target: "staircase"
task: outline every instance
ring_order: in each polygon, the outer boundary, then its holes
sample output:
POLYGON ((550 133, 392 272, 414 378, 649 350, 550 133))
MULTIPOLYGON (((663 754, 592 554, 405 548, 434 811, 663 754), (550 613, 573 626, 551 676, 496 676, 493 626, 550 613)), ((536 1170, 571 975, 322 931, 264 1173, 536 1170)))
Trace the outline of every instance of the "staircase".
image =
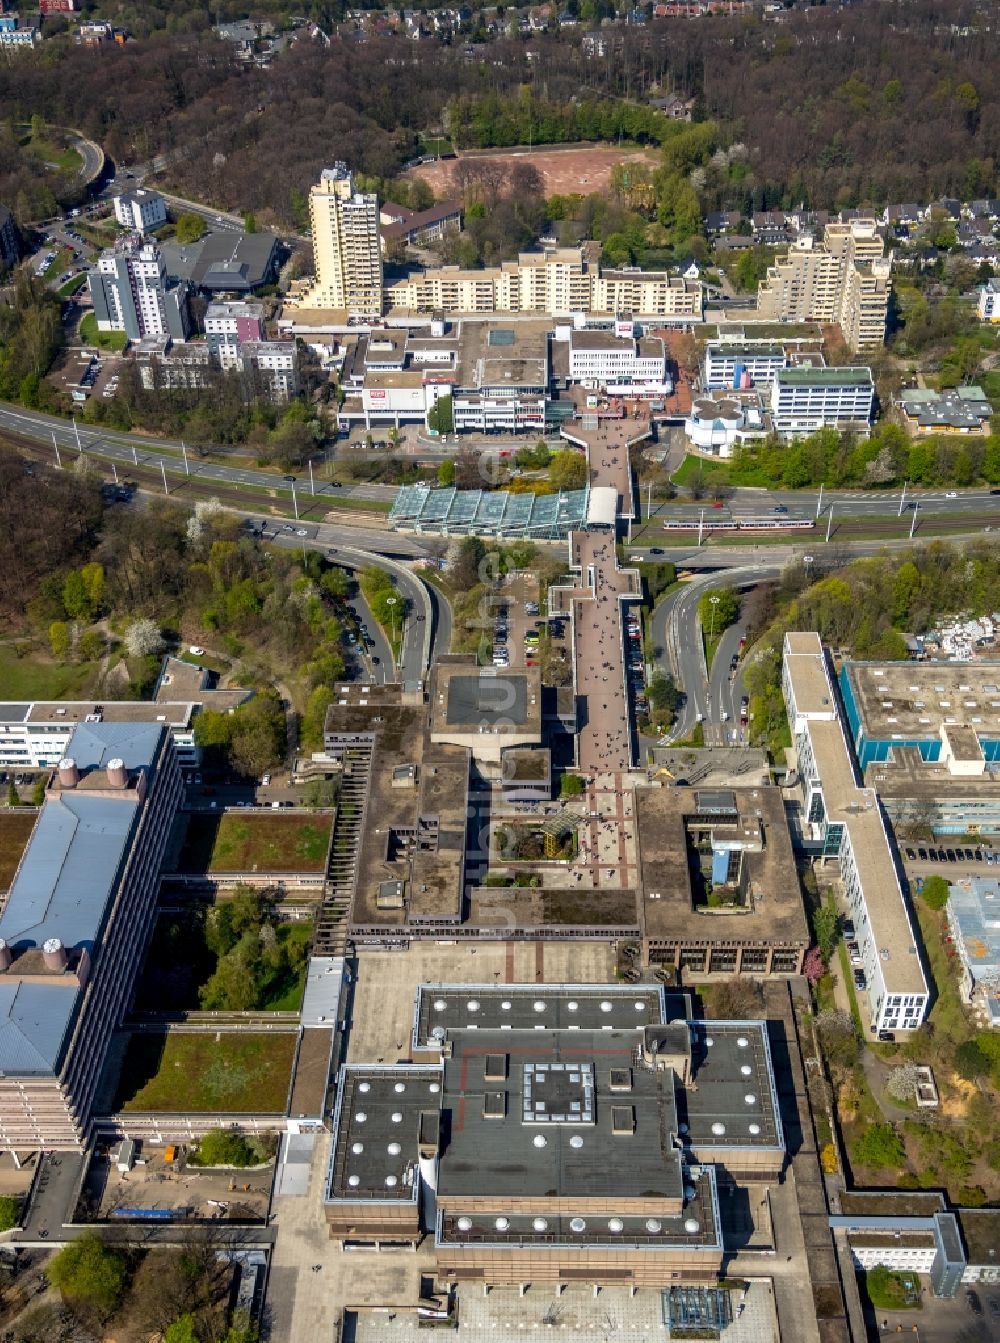
POLYGON ((348 954, 347 931, 364 828, 366 804, 372 760, 372 743, 361 743, 344 749, 340 794, 334 826, 323 901, 317 914, 314 954, 324 956, 342 956, 348 954))

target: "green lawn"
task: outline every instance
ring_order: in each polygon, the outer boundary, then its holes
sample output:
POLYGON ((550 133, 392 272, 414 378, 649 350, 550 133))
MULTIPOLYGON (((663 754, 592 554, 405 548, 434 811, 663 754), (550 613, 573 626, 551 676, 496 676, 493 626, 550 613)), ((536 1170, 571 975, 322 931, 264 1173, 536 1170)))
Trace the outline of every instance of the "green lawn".
MULTIPOLYGON (((300 1010, 304 991, 307 962, 303 961, 302 972, 284 984, 281 991, 262 1003, 262 1010, 276 1012, 300 1010)), ((307 947, 311 939, 313 930, 311 922, 288 922, 278 925, 277 936, 279 943, 285 945, 297 943, 307 947)))
POLYGON ((46 282, 51 281, 72 263, 72 251, 68 249, 60 249, 42 274, 42 279, 46 282))
POLYGON ((26 144, 31 153, 48 165, 60 171, 77 173, 81 170, 83 161, 78 150, 71 145, 61 145, 52 140, 47 139, 29 140, 26 144))
POLYGON ((277 811, 266 814, 228 812, 220 816, 192 815, 180 860, 180 870, 187 872, 322 872, 332 827, 330 817, 293 815, 277 811))
POLYGON ((53 700, 86 697, 99 664, 95 662, 85 662, 70 664, 59 664, 32 651, 27 651, 19 658, 11 645, 0 645, 0 700, 53 700))
POLYGON ((57 292, 60 297, 69 298, 85 286, 87 282, 87 277, 86 273, 81 273, 73 277, 64 284, 58 288, 57 292))
POLYGON ((81 342, 85 344, 93 344, 105 349, 121 352, 125 347, 128 338, 124 332, 103 332, 98 330, 96 315, 92 312, 88 312, 81 321, 79 333, 81 342))
POLYGON ((712 481, 728 481, 728 468, 724 463, 688 454, 678 469, 671 478, 677 486, 689 486, 700 476, 712 481))
POLYGON ((994 410, 1000 409, 1000 369, 982 373, 978 380, 993 406, 994 410))
POLYGON ((128 1111, 268 1113, 285 1112, 297 1037, 293 1032, 254 1032, 243 1031, 197 1034, 139 1032, 130 1037, 119 1080, 114 1108, 128 1111))

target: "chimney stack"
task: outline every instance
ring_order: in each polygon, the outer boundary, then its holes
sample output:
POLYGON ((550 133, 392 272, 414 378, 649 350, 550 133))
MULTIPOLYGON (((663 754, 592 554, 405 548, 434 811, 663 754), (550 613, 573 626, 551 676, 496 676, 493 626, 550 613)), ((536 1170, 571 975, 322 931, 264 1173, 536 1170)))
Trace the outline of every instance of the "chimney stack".
POLYGON ((123 759, 116 757, 108 761, 106 768, 107 777, 110 787, 124 789, 127 784, 127 773, 123 759))
POLYGON ((65 757, 59 761, 58 774, 60 787, 70 789, 78 784, 80 777, 78 768, 74 759, 65 757))
POLYGON ((61 972, 66 969, 68 961, 67 952, 61 940, 57 936, 46 940, 43 944, 43 957, 46 968, 54 972, 61 972))

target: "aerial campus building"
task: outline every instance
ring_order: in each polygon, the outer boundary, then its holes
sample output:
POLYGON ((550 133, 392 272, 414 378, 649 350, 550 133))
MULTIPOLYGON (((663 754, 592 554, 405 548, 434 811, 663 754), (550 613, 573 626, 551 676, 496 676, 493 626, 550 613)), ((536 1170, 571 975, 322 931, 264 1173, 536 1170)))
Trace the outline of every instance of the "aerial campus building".
POLYGON ((151 928, 163 851, 181 792, 181 776, 171 734, 165 724, 82 722, 73 731, 68 754, 59 764, 0 916, 0 1149, 84 1149, 91 1133, 91 1108, 112 1031, 122 1023, 151 928))
POLYGON ((392 1065, 351 1064, 341 1069, 324 1206, 330 1236, 351 1249, 406 1245, 432 1235, 439 1279, 495 1286, 532 1283, 653 1286, 717 1276, 724 1258, 719 1184, 774 1182, 784 1168, 785 1148, 767 1028, 763 1022, 692 1021, 684 995, 666 995, 662 988, 595 985, 424 985, 418 989, 408 1061, 392 1065))
MULTIPOLYGON (((858 998, 872 1033, 915 1030, 924 1021, 929 1005, 929 992, 914 928, 914 919, 901 883, 896 852, 877 791, 858 782, 850 745, 819 635, 811 631, 784 635, 782 685, 795 750, 805 835, 821 859, 839 860, 845 898, 855 925, 867 987, 858 998)), ((898 664, 905 674, 908 664, 898 664)))

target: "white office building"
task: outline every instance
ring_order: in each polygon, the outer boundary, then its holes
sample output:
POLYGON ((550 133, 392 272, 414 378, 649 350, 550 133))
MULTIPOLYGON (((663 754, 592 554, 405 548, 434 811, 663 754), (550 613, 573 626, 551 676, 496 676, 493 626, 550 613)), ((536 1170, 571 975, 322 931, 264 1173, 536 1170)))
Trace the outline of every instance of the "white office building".
POLYGON ((900 882, 895 853, 876 790, 862 786, 857 779, 851 749, 842 725, 819 634, 812 632, 786 633, 783 650, 782 685, 792 733, 802 797, 804 838, 816 845, 819 857, 839 861, 845 900, 852 919, 862 960, 864 987, 858 991, 859 1010, 872 1034, 916 1030, 928 1011, 929 995, 908 901, 900 882))
POLYGON ((569 381, 600 389, 639 387, 643 389, 651 388, 654 395, 667 395, 673 388, 666 374, 666 354, 663 339, 656 337, 635 338, 632 334, 619 334, 608 330, 580 329, 569 333, 569 381))
POLYGON ((65 701, 61 702, 0 703, 0 768, 10 771, 47 769, 55 767, 68 751, 70 740, 80 724, 114 723, 152 723, 167 726, 173 738, 178 761, 183 768, 196 767, 200 761, 200 753, 195 743, 193 725, 200 706, 197 702, 165 703, 134 701, 95 703, 91 701, 65 701))
POLYGON ((748 390, 755 387, 769 386, 778 372, 786 368, 788 361, 783 345, 767 342, 740 342, 714 341, 707 344, 702 369, 703 390, 748 390))
POLYGON ((873 411, 875 391, 871 370, 863 367, 817 368, 804 368, 777 369, 771 383, 771 409, 774 430, 782 435, 807 434, 828 426, 870 424, 873 411))
POLYGON ((149 232, 167 221, 167 208, 163 197, 156 192, 140 188, 114 197, 114 211, 117 222, 123 227, 139 233, 149 232))

